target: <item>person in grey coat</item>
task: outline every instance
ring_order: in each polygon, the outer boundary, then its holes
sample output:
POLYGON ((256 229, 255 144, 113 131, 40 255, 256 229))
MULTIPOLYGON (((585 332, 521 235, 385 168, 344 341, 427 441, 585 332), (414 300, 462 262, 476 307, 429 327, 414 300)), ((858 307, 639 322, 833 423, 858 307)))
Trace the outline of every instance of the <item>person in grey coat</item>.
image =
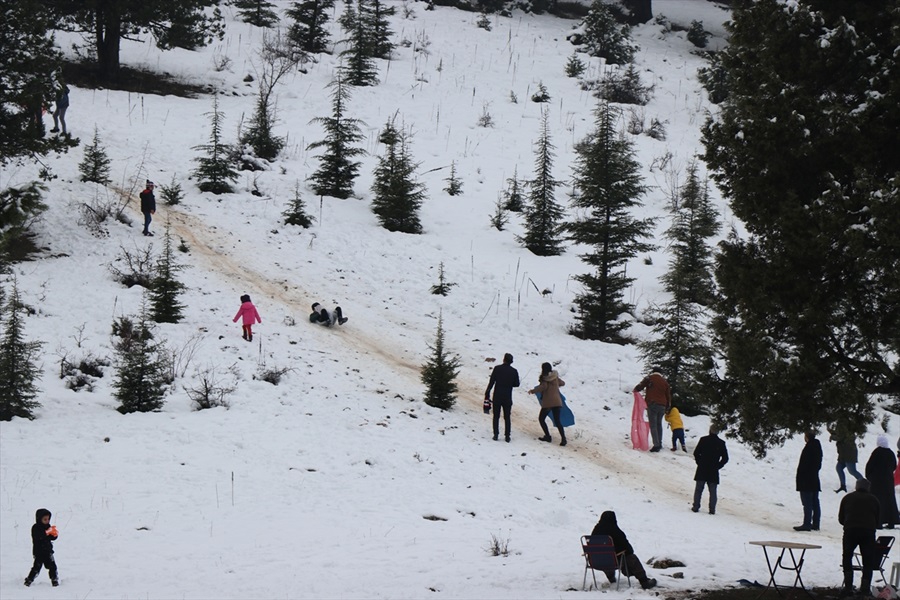
POLYGON ((709 435, 702 437, 699 441, 693 453, 697 466, 694 479, 695 483, 692 512, 699 512, 704 486, 709 488, 709 514, 715 514, 717 499, 717 487, 719 483, 719 470, 725 466, 729 459, 725 442, 718 437, 718 428, 714 425, 710 425, 709 435))

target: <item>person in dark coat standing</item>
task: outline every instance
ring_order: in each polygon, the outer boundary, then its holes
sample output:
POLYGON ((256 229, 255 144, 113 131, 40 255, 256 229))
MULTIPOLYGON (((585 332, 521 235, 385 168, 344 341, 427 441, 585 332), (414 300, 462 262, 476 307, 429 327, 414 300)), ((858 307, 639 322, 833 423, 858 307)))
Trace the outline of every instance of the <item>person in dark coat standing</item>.
MULTIPOLYGON (((643 589, 651 589, 657 585, 656 579, 648 578, 641 562, 636 555, 624 532, 618 526, 615 511, 604 511, 590 536, 601 535, 606 535, 610 537, 614 545, 616 554, 624 552, 625 566, 628 575, 636 577, 640 583, 643 589)), ((611 583, 616 581, 615 571, 605 571, 606 576, 611 583)))
POLYGON ((24 586, 30 586, 41 570, 42 566, 47 568, 53 587, 59 586, 58 573, 53 551, 53 541, 57 539, 58 533, 56 527, 50 524, 51 512, 43 507, 35 512, 35 523, 32 527, 31 532, 34 561, 32 568, 24 582, 24 586))
POLYGON ((821 509, 819 499, 820 486, 819 473, 822 462, 823 454, 821 445, 814 431, 808 431, 805 435, 806 443, 801 453, 796 474, 796 488, 800 495, 804 513, 803 524, 793 528, 797 531, 804 531, 819 530, 821 509))
POLYGON ((844 582, 840 595, 847 596, 854 594, 853 581, 853 552, 858 546, 862 561, 862 576, 859 594, 869 596, 873 571, 877 560, 875 556, 876 548, 875 530, 879 522, 880 508, 879 501, 870 491, 870 482, 862 477, 856 481, 855 491, 848 494, 841 501, 837 520, 843 527, 842 550, 842 563, 844 582))
POLYGON ((870 481, 872 494, 879 500, 881 510, 877 529, 884 528, 893 529, 898 522, 898 507, 894 487, 893 475, 897 465, 897 459, 890 448, 888 438, 880 434, 877 439, 877 446, 873 451, 865 467, 866 478, 870 481))
POLYGON ((727 463, 729 459, 725 442, 718 437, 718 428, 714 425, 710 425, 709 434, 700 439, 693 454, 697 465, 694 479, 695 483, 692 512, 699 512, 704 486, 709 488, 709 514, 715 514, 717 499, 717 487, 719 483, 719 470, 727 463))
POLYGON ((502 409, 505 429, 505 441, 510 443, 512 396, 512 389, 520 386, 519 372, 512 366, 513 356, 509 353, 505 353, 502 364, 493 368, 485 394, 485 401, 490 400, 492 387, 494 391, 492 404, 493 408, 493 440, 497 441, 499 437, 499 420, 502 409))
POLYGON ((140 194, 141 211, 144 216, 144 222, 143 235, 148 236, 154 236, 149 230, 149 227, 152 220, 152 215, 155 214, 156 204, 154 193, 155 184, 151 181, 147 179, 145 189, 140 194))

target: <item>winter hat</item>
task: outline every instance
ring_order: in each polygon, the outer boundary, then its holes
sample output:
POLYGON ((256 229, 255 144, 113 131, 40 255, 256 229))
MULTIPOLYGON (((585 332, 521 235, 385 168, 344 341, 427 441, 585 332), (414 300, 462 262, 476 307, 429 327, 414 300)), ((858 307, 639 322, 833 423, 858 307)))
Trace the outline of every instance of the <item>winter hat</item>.
POLYGON ((877 446, 883 448, 889 448, 889 443, 888 439, 886 435, 879 435, 877 438, 877 446))
POLYGON ((247 294, 245 294, 240 297, 240 301, 243 303, 244 302, 250 302, 251 300, 249 295, 247 294))
POLYGON ((871 488, 871 484, 869 480, 864 478, 861 478, 856 481, 855 487, 856 491, 863 491, 868 492, 871 488))
POLYGON ((52 513, 47 509, 43 508, 39 508, 35 514, 35 519, 36 523, 41 523, 43 517, 48 516, 52 518, 52 513))
POLYGON ((150 180, 146 180, 146 187, 155 186, 154 182, 153 182, 150 180))

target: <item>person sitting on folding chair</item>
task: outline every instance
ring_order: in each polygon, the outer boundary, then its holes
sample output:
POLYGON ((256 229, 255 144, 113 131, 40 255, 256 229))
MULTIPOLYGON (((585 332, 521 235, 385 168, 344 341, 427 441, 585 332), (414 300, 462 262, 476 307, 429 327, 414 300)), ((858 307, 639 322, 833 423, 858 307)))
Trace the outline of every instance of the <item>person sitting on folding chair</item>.
MULTIPOLYGON (((608 535, 612 540, 617 554, 624 552, 624 573, 628 576, 633 576, 637 578, 643 589, 651 589, 657 585, 656 579, 648 578, 641 562, 637 557, 625 534, 618 526, 615 511, 604 511, 590 535, 608 535)), ((605 574, 611 583, 617 581, 614 571, 606 571, 605 574)))

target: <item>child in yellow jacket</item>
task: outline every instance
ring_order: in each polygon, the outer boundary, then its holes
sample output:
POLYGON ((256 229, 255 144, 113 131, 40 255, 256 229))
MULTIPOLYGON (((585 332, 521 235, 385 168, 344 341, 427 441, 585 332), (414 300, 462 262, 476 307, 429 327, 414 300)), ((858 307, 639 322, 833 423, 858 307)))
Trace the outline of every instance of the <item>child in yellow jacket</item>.
POLYGON ((679 440, 683 451, 687 453, 685 442, 685 437, 683 421, 677 408, 673 407, 666 411, 665 418, 672 431, 672 451, 677 451, 677 443, 679 440))

